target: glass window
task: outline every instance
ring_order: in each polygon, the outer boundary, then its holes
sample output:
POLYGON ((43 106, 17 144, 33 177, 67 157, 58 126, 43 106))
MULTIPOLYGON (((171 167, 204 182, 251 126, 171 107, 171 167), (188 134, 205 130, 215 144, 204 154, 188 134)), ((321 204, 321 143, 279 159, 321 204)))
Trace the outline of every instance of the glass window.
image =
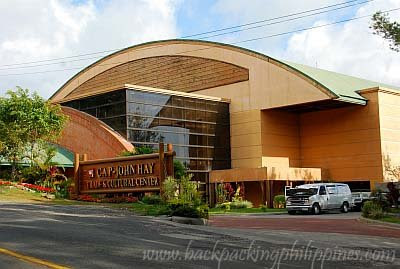
POLYGON ((190 160, 189 169, 192 170, 198 170, 197 167, 197 161, 192 159, 190 160))
POLYGON ((159 112, 160 117, 168 118, 172 118, 172 108, 170 107, 162 107, 164 108, 160 109, 160 114, 159 112))
POLYGON ((144 106, 143 104, 135 103, 129 103, 128 106, 128 113, 131 113, 139 115, 143 115, 144 113, 144 106))
POLYGON ((206 116, 205 120, 208 122, 216 122, 216 113, 212 112, 206 112, 206 116))
POLYGON ((319 191, 319 195, 326 195, 326 191, 325 186, 321 186, 319 191))
POLYGON ((184 112, 185 120, 193 120, 191 121, 195 120, 196 116, 196 111, 194 110, 185 109, 184 112))
POLYGON ((179 108, 172 108, 172 118, 177 119, 184 119, 183 114, 183 109, 179 108))
POLYGON ((206 112, 204 111, 196 111, 196 120, 199 121, 206 121, 206 112))
POLYGON ((206 109, 209 111, 217 111, 217 103, 216 103, 209 101, 208 101, 206 105, 206 109))
POLYGON ((184 104, 186 108, 189 108, 196 109, 196 103, 195 99, 187 98, 184 100, 184 104))
POLYGON ((183 107, 183 99, 182 97, 174 96, 173 95, 172 101, 172 105, 175 106, 179 107, 183 107))
POLYGON ((332 185, 328 185, 327 188, 328 194, 337 194, 336 186, 332 185))
POLYGON ((206 101, 204 100, 197 100, 197 109, 204 110, 206 109, 206 101))

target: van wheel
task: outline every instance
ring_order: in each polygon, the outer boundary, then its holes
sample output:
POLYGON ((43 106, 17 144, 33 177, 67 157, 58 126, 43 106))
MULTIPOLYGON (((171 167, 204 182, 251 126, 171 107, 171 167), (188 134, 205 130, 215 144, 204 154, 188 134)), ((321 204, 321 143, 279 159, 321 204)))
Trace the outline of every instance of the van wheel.
POLYGON ((314 215, 318 215, 322 212, 321 211, 320 207, 318 203, 314 203, 316 204, 313 204, 312 208, 312 212, 314 215))
POLYGON ((341 208, 341 212, 344 213, 348 213, 349 209, 347 202, 344 202, 341 208))
POLYGON ((294 210, 290 210, 289 209, 288 214, 293 215, 297 214, 296 213, 296 211, 294 210))

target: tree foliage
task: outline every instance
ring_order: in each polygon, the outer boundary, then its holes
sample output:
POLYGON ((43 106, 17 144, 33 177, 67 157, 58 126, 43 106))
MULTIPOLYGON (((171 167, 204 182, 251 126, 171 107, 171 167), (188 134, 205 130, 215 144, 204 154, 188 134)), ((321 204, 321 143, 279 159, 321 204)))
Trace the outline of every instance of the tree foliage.
POLYGON ((389 16, 379 11, 374 14, 372 18, 372 23, 371 27, 374 31, 374 34, 382 36, 382 37, 390 42, 390 48, 396 52, 400 52, 400 23, 396 22, 397 21, 391 22, 389 16))
POLYGON ((37 157, 37 153, 43 151, 43 147, 47 146, 47 142, 55 142, 59 136, 67 120, 66 116, 62 114, 60 106, 51 104, 35 93, 31 94, 28 89, 24 89, 17 87, 16 91, 8 91, 5 97, 0 97, 0 155, 5 159, 9 160, 14 166, 19 161, 27 158, 32 166, 35 162, 34 161, 37 157))

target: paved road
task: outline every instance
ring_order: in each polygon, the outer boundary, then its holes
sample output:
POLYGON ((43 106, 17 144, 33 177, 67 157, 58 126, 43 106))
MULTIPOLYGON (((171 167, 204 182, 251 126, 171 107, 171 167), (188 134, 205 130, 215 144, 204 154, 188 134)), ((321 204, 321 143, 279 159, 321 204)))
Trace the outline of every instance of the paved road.
MULTIPOLYGON (((383 268, 400 268, 400 243, 399 238, 355 235, 345 235, 334 233, 314 233, 261 229, 244 229, 198 226, 191 226, 172 224, 165 220, 135 216, 128 212, 95 206, 69 206, 0 204, 0 248, 6 248, 20 253, 74 268, 247 268, 313 268, 370 268, 376 266, 383 268)), ((0 254, 0 268, 13 260, 0 254)), ((28 264, 25 268, 30 268, 28 264)))
POLYGON ((19 260, 16 258, 0 254, 0 268, 9 269, 41 269, 44 267, 37 265, 27 262, 19 260))
POLYGON ((301 215, 291 216, 287 214, 273 215, 254 215, 246 217, 242 216, 231 216, 227 215, 221 216, 215 216, 210 219, 211 225, 218 227, 227 227, 236 228, 257 229, 280 230, 292 231, 313 232, 334 233, 364 235, 400 238, 400 229, 395 229, 384 226, 364 223, 359 221, 360 213, 358 212, 351 212, 346 214, 340 213, 326 213, 318 216, 310 215, 301 215))

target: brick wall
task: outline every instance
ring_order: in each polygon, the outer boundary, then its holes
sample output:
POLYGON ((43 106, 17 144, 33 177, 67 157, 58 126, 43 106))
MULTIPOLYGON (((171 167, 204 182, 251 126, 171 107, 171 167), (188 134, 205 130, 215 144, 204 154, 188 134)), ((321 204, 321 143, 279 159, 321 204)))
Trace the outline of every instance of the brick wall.
POLYGON ((94 159, 109 158, 118 156, 122 151, 127 150, 131 151, 134 149, 133 145, 105 124, 90 115, 68 107, 62 107, 62 112, 70 118, 58 142, 59 145, 75 153, 84 154, 84 153, 88 154, 88 159, 94 159))

